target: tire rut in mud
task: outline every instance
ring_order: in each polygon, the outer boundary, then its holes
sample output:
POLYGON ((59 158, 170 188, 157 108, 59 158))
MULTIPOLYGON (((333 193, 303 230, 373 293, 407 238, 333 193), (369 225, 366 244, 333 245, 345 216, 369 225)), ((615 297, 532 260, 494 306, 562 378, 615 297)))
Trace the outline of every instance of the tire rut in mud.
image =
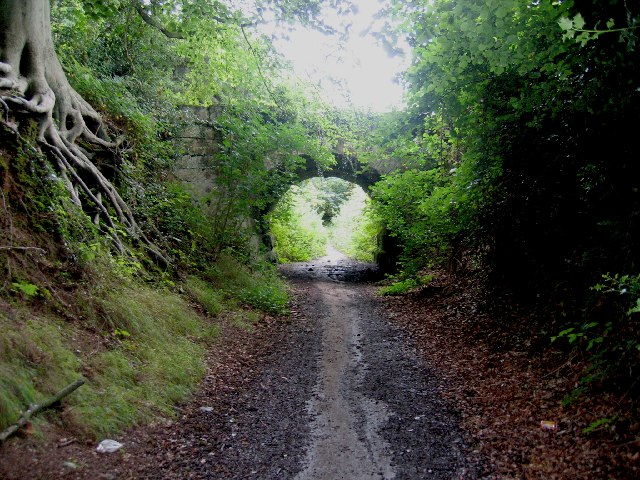
POLYGON ((336 478, 361 479, 475 478, 474 470, 465 460, 463 437, 457 426, 456 412, 438 395, 437 376, 424 363, 410 346, 402 332, 379 315, 372 286, 329 282, 315 279, 316 302, 323 310, 316 313, 319 328, 323 331, 323 345, 319 361, 319 378, 309 409, 316 416, 312 422, 312 433, 303 471, 296 480, 336 478), (340 355, 347 355, 347 359, 340 359, 340 355))

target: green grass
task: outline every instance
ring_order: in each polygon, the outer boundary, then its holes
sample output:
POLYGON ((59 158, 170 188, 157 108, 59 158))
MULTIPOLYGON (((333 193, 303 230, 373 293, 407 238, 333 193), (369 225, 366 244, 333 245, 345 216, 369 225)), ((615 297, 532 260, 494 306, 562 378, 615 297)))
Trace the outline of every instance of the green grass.
POLYGON ((95 311, 101 311, 100 317, 92 320, 103 336, 94 338, 98 352, 80 352, 77 338, 88 335, 77 326, 53 317, 36 317, 27 310, 17 312, 13 318, 0 317, 0 408, 0 429, 14 423, 28 404, 40 402, 77 378, 85 378, 87 383, 63 401, 66 406, 60 419, 79 433, 94 437, 110 434, 150 420, 159 413, 171 416, 174 404, 187 398, 204 374, 204 344, 217 335, 217 327, 208 324, 179 296, 170 292, 132 284, 109 291, 95 299, 95 311))
POLYGON ((229 255, 221 255, 216 263, 216 265, 205 272, 204 276, 214 286, 224 291, 230 296, 236 298, 246 305, 270 314, 284 314, 288 313, 287 304, 289 298, 285 282, 278 276, 275 268, 269 265, 259 265, 253 271, 229 255))
POLYGON ((29 404, 43 401, 70 383, 80 378, 86 379, 84 385, 64 399, 64 410, 39 416, 36 425, 49 421, 59 422, 80 436, 95 438, 114 434, 125 429, 151 421, 158 415, 172 415, 175 403, 186 400, 197 386, 205 371, 205 351, 207 344, 219 334, 212 317, 224 315, 240 328, 250 329, 260 319, 261 311, 275 314, 286 312, 288 297, 285 284, 271 266, 263 265, 250 269, 229 255, 222 255, 216 265, 200 277, 190 276, 181 284, 187 295, 181 295, 157 286, 144 285, 134 280, 134 272, 124 272, 98 254, 84 266, 92 283, 75 292, 78 320, 68 321, 52 313, 43 313, 42 302, 22 302, 0 318, 0 430, 14 423, 29 404), (205 309, 207 317, 199 315, 190 302, 195 301, 205 309))
POLYGON ((225 296, 223 291, 213 288, 213 286, 205 281, 195 276, 191 276, 186 279, 184 286, 189 295, 205 309, 208 314, 213 315, 218 315, 224 310, 225 296))
MULTIPOLYGON (((427 275, 416 278, 412 277, 401 280, 395 281, 390 285, 382 287, 378 290, 378 295, 386 296, 403 295, 421 286, 429 284, 435 277, 434 275, 427 275)), ((392 276, 391 280, 395 280, 392 276)))
POLYGON ((388 296, 401 295, 409 292, 414 289, 418 286, 418 282, 414 278, 410 278, 402 281, 395 282, 388 286, 382 287, 378 290, 379 295, 388 296))
POLYGON ((51 319, 24 318, 19 312, 15 317, 10 319, 5 316, 0 316, 0 328, 2 332, 0 336, 0 429, 13 423, 30 404, 39 402, 79 377, 80 361, 65 344, 61 324, 51 319))

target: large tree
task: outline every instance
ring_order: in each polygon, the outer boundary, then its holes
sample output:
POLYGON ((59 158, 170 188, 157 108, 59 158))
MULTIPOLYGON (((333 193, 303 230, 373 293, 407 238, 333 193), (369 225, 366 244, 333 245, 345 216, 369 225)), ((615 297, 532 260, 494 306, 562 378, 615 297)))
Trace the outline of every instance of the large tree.
POLYGON ((55 52, 51 33, 50 16, 50 5, 48 0, 0 0, 0 105, 5 111, 3 123, 17 135, 19 120, 25 118, 37 119, 38 125, 38 143, 53 162, 74 203, 80 206, 90 203, 92 209, 96 210, 95 222, 106 224, 110 229, 109 233, 120 252, 126 249, 117 233, 116 222, 120 222, 132 237, 139 240, 148 247, 157 260, 165 261, 159 251, 147 240, 135 221, 130 209, 111 182, 105 177, 91 160, 93 155, 90 150, 100 149, 107 150, 116 149, 120 139, 112 139, 101 117, 70 85, 55 52))

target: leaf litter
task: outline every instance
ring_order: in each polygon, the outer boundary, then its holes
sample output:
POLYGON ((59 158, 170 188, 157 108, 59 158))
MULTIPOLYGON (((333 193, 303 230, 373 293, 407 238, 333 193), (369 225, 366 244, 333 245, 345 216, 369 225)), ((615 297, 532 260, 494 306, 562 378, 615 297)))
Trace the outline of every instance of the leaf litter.
POLYGON ((586 368, 586 360, 551 348, 548 339, 538 334, 535 321, 507 302, 488 305, 481 289, 469 281, 438 272, 436 280, 420 290, 404 296, 381 298, 389 317, 407 333, 429 364, 441 372, 440 389, 443 396, 451 400, 462 413, 462 425, 475 455, 489 459, 489 467, 481 478, 568 479, 631 479, 640 477, 640 423, 630 413, 633 400, 601 391, 567 402, 567 396, 578 386, 586 368), (617 412, 622 421, 611 424, 606 420, 617 412))

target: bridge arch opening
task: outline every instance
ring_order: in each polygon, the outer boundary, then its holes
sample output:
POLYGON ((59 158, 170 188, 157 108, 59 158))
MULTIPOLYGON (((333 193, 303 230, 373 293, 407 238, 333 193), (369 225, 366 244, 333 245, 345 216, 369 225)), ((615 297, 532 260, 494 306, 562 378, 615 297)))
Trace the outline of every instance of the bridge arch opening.
POLYGON ((326 256, 328 252, 338 251, 351 258, 369 262, 375 261, 377 254, 381 224, 372 211, 368 195, 363 188, 355 183, 336 177, 320 177, 316 176, 293 184, 266 216, 265 221, 271 237, 274 252, 279 262, 284 263, 299 261, 306 261, 326 256))

